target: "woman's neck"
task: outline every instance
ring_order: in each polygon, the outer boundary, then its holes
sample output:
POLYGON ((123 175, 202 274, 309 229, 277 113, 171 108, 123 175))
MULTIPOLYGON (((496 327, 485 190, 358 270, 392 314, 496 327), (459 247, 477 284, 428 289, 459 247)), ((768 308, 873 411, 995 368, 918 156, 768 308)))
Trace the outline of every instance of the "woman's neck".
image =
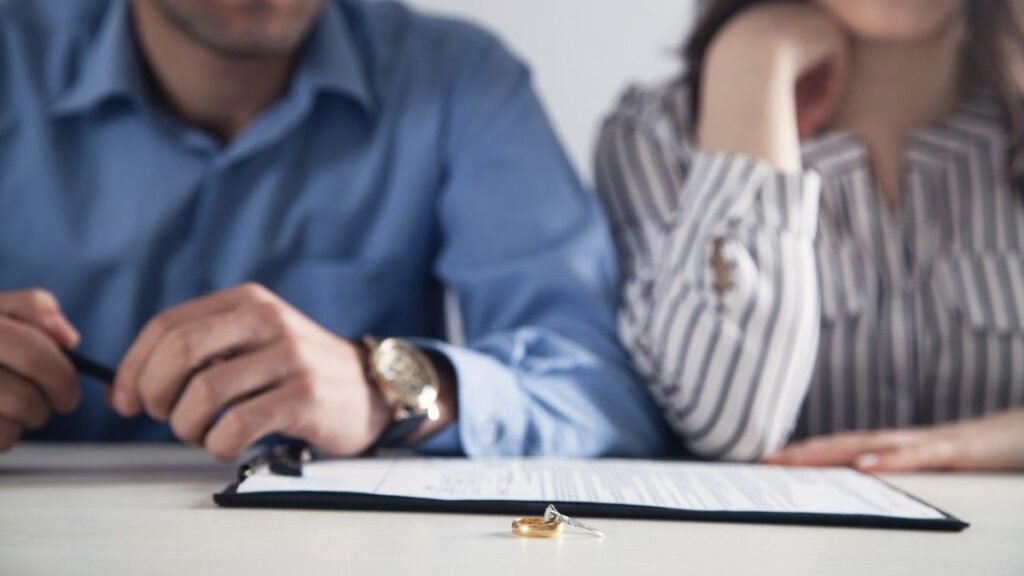
POLYGON ((893 206, 898 202, 902 179, 902 163, 905 138, 911 130, 937 121, 952 113, 963 96, 963 63, 964 24, 959 19, 934 36, 919 42, 905 43, 856 40, 853 45, 847 88, 830 124, 832 128, 852 132, 862 137, 868 147, 875 173, 883 195, 893 206))

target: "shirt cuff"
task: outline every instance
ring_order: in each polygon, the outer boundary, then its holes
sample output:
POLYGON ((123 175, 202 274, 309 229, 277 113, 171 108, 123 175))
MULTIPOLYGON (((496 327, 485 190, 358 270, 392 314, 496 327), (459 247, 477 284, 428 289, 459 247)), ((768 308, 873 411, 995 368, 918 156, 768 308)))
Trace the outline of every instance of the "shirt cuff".
POLYGON ((801 234, 813 237, 816 233, 821 180, 816 172, 808 170, 797 173, 783 173, 762 159, 735 153, 702 151, 694 154, 686 186, 690 197, 683 200, 690 206, 680 212, 682 218, 691 220, 685 228, 713 220, 724 222, 753 221, 759 226, 801 234))
POLYGON ((429 339, 409 339, 419 347, 444 355, 451 363, 455 371, 458 408, 458 420, 416 446, 418 452, 433 455, 463 454, 470 457, 509 456, 524 454, 527 432, 527 416, 518 379, 510 368, 486 354, 429 339))

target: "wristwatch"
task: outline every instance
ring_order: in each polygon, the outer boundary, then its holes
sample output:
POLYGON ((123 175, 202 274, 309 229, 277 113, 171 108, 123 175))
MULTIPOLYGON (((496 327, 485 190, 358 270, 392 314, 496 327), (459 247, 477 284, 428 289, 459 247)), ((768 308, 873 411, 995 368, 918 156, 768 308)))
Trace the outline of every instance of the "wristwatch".
POLYGON ((436 421, 440 416, 438 401, 441 383, 438 373, 429 357, 420 349, 408 341, 398 338, 388 338, 379 342, 371 336, 364 336, 363 342, 367 350, 367 368, 369 379, 379 388, 392 412, 392 423, 375 443, 374 447, 396 446, 418 429, 425 420, 436 421))

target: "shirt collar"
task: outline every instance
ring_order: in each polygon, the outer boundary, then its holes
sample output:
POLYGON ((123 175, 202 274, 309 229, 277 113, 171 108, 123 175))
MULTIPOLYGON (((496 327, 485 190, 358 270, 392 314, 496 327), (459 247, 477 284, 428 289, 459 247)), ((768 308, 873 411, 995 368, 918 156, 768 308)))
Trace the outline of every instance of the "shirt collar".
POLYGON ((304 50, 297 74, 306 77, 314 90, 322 92, 331 92, 349 97, 360 105, 369 114, 376 110, 377 102, 371 88, 360 49, 357 45, 345 14, 337 3, 332 0, 314 27, 304 50))
MULTIPOLYGON (((980 89, 964 99, 950 115, 933 123, 911 130, 907 135, 904 158, 911 166, 938 174, 947 168, 952 158, 975 156, 992 159, 996 166, 994 173, 1002 173, 1008 150, 1008 136, 1005 122, 994 94, 986 89, 980 89)), ((848 131, 831 131, 802 142, 803 163, 826 179, 849 173, 870 170, 870 157, 865 141, 860 137, 848 131)))
MULTIPOLYGON (((51 108, 56 114, 71 114, 91 109, 109 99, 124 98, 131 100, 145 98, 146 92, 139 52, 134 37, 128 4, 125 0, 114 0, 107 9, 94 42, 86 50, 82 66, 75 80, 52 101, 51 108)), ((315 25, 303 50, 293 82, 302 79, 316 91, 330 92, 353 98, 368 114, 376 110, 376 102, 352 32, 340 7, 331 0, 315 25)))
POLYGON ((123 0, 114 0, 108 7, 94 41, 86 48, 82 65, 73 81, 52 103, 52 110, 58 114, 67 114, 88 110, 109 99, 121 97, 131 98, 144 96, 144 84, 137 50, 132 32, 127 2, 123 0))

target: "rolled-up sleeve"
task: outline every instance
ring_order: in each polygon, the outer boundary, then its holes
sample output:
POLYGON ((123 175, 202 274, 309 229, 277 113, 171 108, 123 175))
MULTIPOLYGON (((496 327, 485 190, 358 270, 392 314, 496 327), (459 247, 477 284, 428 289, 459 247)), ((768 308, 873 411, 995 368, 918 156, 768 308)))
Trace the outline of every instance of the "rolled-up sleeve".
POLYGON ((437 204, 436 216, 444 235, 434 271, 457 299, 466 342, 464 348, 437 342, 420 342, 446 355, 456 370, 459 414, 456 424, 417 447, 427 453, 463 453, 472 457, 528 455, 589 456, 648 456, 666 453, 672 435, 633 372, 617 338, 614 315, 618 296, 614 247, 597 198, 582 186, 556 139, 535 96, 526 69, 494 41, 483 42, 476 63, 454 81, 447 156, 450 168, 437 204))
POLYGON ((817 229, 820 179, 814 172, 782 174, 761 160, 733 154, 694 150, 677 124, 666 121, 666 110, 637 104, 635 92, 606 123, 598 149, 598 189, 612 215, 614 232, 625 272, 620 328, 626 346, 673 429, 690 452, 708 458, 753 460, 779 449, 791 433, 810 382, 817 353, 820 317, 814 242, 817 229), (717 257, 730 270, 727 286, 718 285, 713 262, 717 257))

